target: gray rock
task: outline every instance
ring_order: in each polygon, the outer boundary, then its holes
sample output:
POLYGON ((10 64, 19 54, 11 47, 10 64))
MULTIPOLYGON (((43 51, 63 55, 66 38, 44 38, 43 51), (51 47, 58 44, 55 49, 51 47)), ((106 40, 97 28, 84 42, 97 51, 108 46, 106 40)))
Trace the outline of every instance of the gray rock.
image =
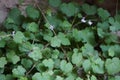
POLYGON ((4 21, 7 15, 7 12, 3 10, 0 10, 0 24, 4 21))

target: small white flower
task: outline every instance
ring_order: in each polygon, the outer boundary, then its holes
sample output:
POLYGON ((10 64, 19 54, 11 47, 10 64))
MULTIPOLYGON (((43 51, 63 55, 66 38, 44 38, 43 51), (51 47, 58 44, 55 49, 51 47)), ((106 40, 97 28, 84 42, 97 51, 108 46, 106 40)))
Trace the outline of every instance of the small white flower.
POLYGON ((86 23, 85 17, 84 16, 81 20, 81 22, 86 23))
POLYGON ((15 31, 13 31, 12 34, 13 37, 15 35, 15 31))
POLYGON ((54 26, 52 25, 50 25, 49 29, 52 30, 54 30, 54 26))
POLYGON ((93 23, 90 19, 88 22, 89 25, 92 25, 93 23))

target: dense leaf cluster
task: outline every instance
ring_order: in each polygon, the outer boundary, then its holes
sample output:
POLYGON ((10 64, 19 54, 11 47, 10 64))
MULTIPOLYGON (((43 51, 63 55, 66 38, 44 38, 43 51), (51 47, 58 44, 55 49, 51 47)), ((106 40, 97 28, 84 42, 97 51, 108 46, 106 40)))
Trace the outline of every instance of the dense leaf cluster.
POLYGON ((3 24, 5 28, 0 31, 0 80, 120 80, 120 51, 119 38, 116 34, 120 29, 120 15, 116 15, 115 17, 111 17, 108 11, 101 8, 97 8, 96 6, 92 6, 87 4, 79 5, 75 3, 63 3, 59 0, 49 0, 49 4, 57 9, 56 14, 49 9, 41 13, 40 7, 36 8, 30 5, 26 7, 26 16, 22 14, 18 8, 14 8, 11 10, 3 24))

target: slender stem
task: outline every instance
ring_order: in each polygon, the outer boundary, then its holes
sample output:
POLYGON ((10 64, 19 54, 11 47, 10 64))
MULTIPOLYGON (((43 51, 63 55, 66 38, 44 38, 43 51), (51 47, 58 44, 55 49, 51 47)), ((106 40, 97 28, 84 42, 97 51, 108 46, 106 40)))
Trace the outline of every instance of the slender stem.
POLYGON ((76 17, 77 15, 76 14, 72 22, 72 27, 74 23, 76 19, 76 17))
POLYGON ((14 36, 11 34, 6 34, 8 35, 4 35, 0 36, 0 40, 7 37, 14 36))
POLYGON ((35 39, 33 39, 32 44, 36 43, 35 42, 35 39))
POLYGON ((75 15, 74 20, 73 18, 71 30, 73 29, 75 20, 76 20, 77 15, 75 15))
POLYGON ((74 25, 72 26, 74 27, 82 23, 83 22, 79 22, 74 25))
POLYGON ((29 73, 34 69, 37 64, 37 61, 26 74, 27 77, 29 73))
POLYGON ((62 46, 60 47, 64 54, 65 54, 65 58, 66 58, 68 62, 70 62, 69 58, 67 56, 66 52, 63 48, 62 46))
POLYGON ((47 48, 50 44, 51 43, 47 43, 43 48, 43 49, 47 48))
MULTIPOLYGON (((40 11, 46 21, 49 25, 50 27, 51 25, 44 13, 40 7, 35 0, 34 1, 37 7, 40 11)), ((57 33, 53 30, 52 30, 54 34, 55 36, 56 34, 57 33)))
POLYGON ((117 0, 116 5, 116 16, 118 13, 118 0, 117 0))

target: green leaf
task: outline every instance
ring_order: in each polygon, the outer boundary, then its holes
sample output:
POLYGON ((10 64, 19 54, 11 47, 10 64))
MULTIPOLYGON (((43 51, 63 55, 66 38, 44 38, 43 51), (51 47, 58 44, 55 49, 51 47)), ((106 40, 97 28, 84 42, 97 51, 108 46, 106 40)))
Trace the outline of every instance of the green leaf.
POLYGON ((51 52, 52 53, 50 48, 46 48, 41 50, 42 54, 45 58, 51 58, 51 54, 52 56, 51 52))
POLYGON ((104 38, 106 34, 103 30, 104 29, 98 28, 97 29, 97 33, 99 37, 104 38))
POLYGON ((120 56, 120 52, 119 54, 120 50, 120 46, 116 44, 116 45, 107 46, 109 47, 105 50, 107 50, 107 54, 112 57, 113 56, 117 56, 115 57, 120 56))
POLYGON ((4 39, 5 38, 6 38, 7 33, 3 31, 1 31, 0 34, 0 40, 4 39))
POLYGON ((98 22, 97 27, 103 30, 104 31, 108 31, 108 30, 110 26, 108 22, 109 21, 106 21, 102 22, 98 22))
POLYGON ((108 50, 110 46, 108 45, 100 45, 100 47, 103 53, 103 56, 107 57, 108 55, 108 50))
POLYGON ((109 23, 111 24, 110 29, 113 33, 114 32, 120 30, 119 24, 120 25, 119 21, 116 20, 112 17, 109 18, 109 23))
POLYGON ((54 7, 59 7, 61 3, 61 0, 49 0, 49 4, 54 7))
POLYGON ((29 68, 31 68, 33 63, 30 59, 24 58, 22 60, 21 58, 21 63, 24 67, 28 69, 29 68))
POLYGON ((117 21, 115 21, 112 25, 111 23, 110 30, 113 32, 115 32, 120 30, 120 23, 117 21))
POLYGON ((7 63, 7 61, 5 57, 0 57, 0 68, 4 68, 4 67, 7 63))
MULTIPOLYGON (((52 12, 53 13, 52 9, 47 9, 46 12, 47 17, 48 16, 52 16, 52 12)), ((50 5, 50 2, 49 3, 50 5)), ((52 6, 52 5, 51 4, 51 6, 52 6)))
POLYGON ((15 68, 12 70, 13 76, 19 78, 25 75, 26 70, 24 70, 26 69, 21 66, 17 66, 17 68, 15 68))
POLYGON ((114 24, 115 20, 112 16, 111 18, 110 16, 109 21, 110 24, 114 24))
POLYGON ((33 7, 34 6, 29 5, 28 7, 27 5, 26 12, 27 16, 30 17, 30 18, 35 20, 39 18, 40 16, 40 14, 38 10, 33 7))
POLYGON ((7 74, 6 76, 6 80, 13 80, 13 78, 12 74, 7 74))
POLYGON ((53 75, 52 77, 53 73, 52 71, 47 71, 42 73, 43 79, 41 80, 54 80, 52 79, 53 75))
POLYGON ((103 74, 104 72, 104 61, 103 61, 99 58, 98 58, 95 60, 94 61, 92 64, 92 69, 94 73, 103 74))
POLYGON ((32 49, 32 44, 28 43, 30 42, 25 42, 21 44, 20 43, 19 48, 20 52, 29 53, 32 49))
POLYGON ((70 42, 68 38, 66 38, 65 34, 61 33, 60 33, 56 36, 54 36, 51 40, 51 46, 54 47, 60 47, 62 45, 60 44, 67 46, 65 45, 70 45, 70 42))
POLYGON ((8 61, 13 62, 11 63, 16 64, 19 60, 20 62, 20 57, 16 55, 17 54, 13 51, 9 51, 6 56, 7 56, 8 61))
POLYGON ((113 57, 115 54, 115 52, 113 48, 111 46, 111 49, 110 47, 108 51, 109 55, 109 56, 113 57))
POLYGON ((82 49, 82 53, 84 57, 98 57, 98 52, 96 50, 95 51, 93 46, 89 44, 85 44, 81 49, 82 49))
POLYGON ((20 10, 18 8, 14 8, 12 9, 11 9, 9 13, 7 18, 6 19, 3 24, 7 29, 11 29, 15 30, 15 31, 20 29, 20 27, 19 27, 22 23, 24 18, 23 14, 22 16, 20 10))
POLYGON ((91 29, 86 28, 86 29, 80 31, 79 34, 80 37, 83 43, 84 42, 85 43, 86 42, 93 45, 94 43, 95 45, 95 39, 93 31, 89 30, 91 29))
POLYGON ((0 80, 6 80, 6 79, 5 75, 1 74, 0 75, 0 80))
POLYGON ((91 6, 87 4, 83 4, 82 6, 82 10, 88 15, 93 15, 97 12, 97 8, 95 6, 91 6))
POLYGON ((58 39, 60 39, 62 45, 70 45, 70 42, 68 38, 66 38, 65 34, 61 33, 58 34, 58 39))
POLYGON ((6 29, 13 29, 14 31, 18 31, 19 29, 18 25, 14 24, 9 24, 6 22, 5 24, 4 22, 4 27, 5 25, 6 29))
POLYGON ((96 76, 92 75, 90 80, 97 80, 96 76))
POLYGON ((1 39, 0 42, 0 48, 4 48, 6 44, 6 41, 3 39, 1 39))
POLYGON ((51 41, 53 34, 51 30, 45 30, 43 34, 43 39, 49 42, 51 41))
POLYGON ((106 32, 107 35, 105 39, 105 43, 110 44, 111 43, 115 43, 120 42, 118 40, 118 36, 116 34, 112 33, 108 33, 108 35, 106 32))
POLYGON ((54 51, 53 49, 52 58, 57 59, 60 53, 59 50, 55 49, 54 51))
POLYGON ((81 41, 80 31, 76 30, 78 29, 73 29, 72 34, 73 37, 76 42, 77 42, 81 41))
POLYGON ((54 61, 51 59, 46 60, 48 59, 44 59, 42 63, 47 67, 50 69, 53 69, 54 65, 54 61))
POLYGON ((17 16, 21 15, 21 13, 19 9, 17 8, 13 8, 10 12, 8 16, 12 18, 14 17, 15 18, 17 16))
POLYGON ((28 41, 29 40, 35 40, 36 41, 37 40, 36 36, 37 38, 37 33, 33 33, 30 31, 26 31, 24 34, 28 41), (35 36, 35 34, 36 34, 36 35, 35 36))
POLYGON ((77 17, 78 15, 78 18, 82 18, 83 17, 81 13, 78 13, 77 17))
POLYGON ((72 25, 71 23, 66 20, 65 20, 59 25, 61 26, 63 30, 67 30, 67 31, 71 29, 72 25))
POLYGON ((108 74, 113 75, 119 72, 120 72, 120 62, 119 58, 113 57, 115 58, 109 59, 107 59, 105 63, 105 67, 108 73, 108 74))
POLYGON ((54 80, 52 79, 51 78, 51 77, 49 73, 47 72, 41 73, 43 74, 36 72, 38 73, 36 73, 32 76, 32 80, 54 80))
POLYGON ((50 25, 51 25, 55 28, 59 29, 59 27, 58 27, 61 23, 62 21, 58 18, 55 16, 47 16, 47 18, 49 22, 48 24, 48 22, 44 25, 49 29, 50 29, 50 25))
POLYGON ((115 47, 112 49, 114 50, 116 54, 115 53, 116 58, 118 56, 120 56, 120 52, 119 54, 120 50, 120 45, 115 45, 111 47, 115 47))
POLYGON ((65 79, 60 76, 56 76, 56 79, 54 80, 63 80, 65 79))
POLYGON ((0 68, 0 74, 3 73, 4 73, 4 68, 0 68))
POLYGON ((120 14, 117 14, 114 16, 115 20, 120 22, 120 14))
POLYGON ((13 40, 17 43, 21 43, 25 40, 25 36, 24 35, 21 31, 17 31, 13 37, 13 40))
POLYGON ((68 63, 64 60, 62 60, 60 64, 60 69, 66 74, 72 72, 73 66, 71 63, 68 63))
POLYGON ((92 65, 90 60, 88 58, 86 61, 85 59, 82 65, 85 71, 86 72, 90 71, 91 67, 91 65, 92 65))
POLYGON ((23 21, 23 15, 22 17, 21 12, 18 8, 14 8, 12 9, 11 9, 10 13, 8 15, 8 20, 9 18, 8 24, 10 22, 11 23, 12 21, 13 24, 20 25, 23 21))
POLYGON ((13 22, 15 21, 11 18, 9 16, 6 20, 6 23, 11 24, 15 23, 13 22))
POLYGON ((84 80, 79 77, 74 80, 84 80))
POLYGON ((72 63, 75 64, 77 65, 75 66, 80 66, 82 62, 83 57, 82 59, 82 53, 78 52, 78 49, 75 49, 73 50, 74 52, 72 56, 72 63))
POLYGON ((60 10, 69 17, 74 16, 79 10, 77 6, 72 3, 67 3, 69 4, 63 3, 62 5, 61 3, 60 10))
POLYGON ((42 77, 41 73, 36 73, 32 76, 32 80, 43 80, 42 77))
POLYGON ((120 76, 115 76, 115 80, 119 80, 120 78, 120 76))
POLYGON ((30 23, 29 23, 26 29, 27 30, 33 32, 38 32, 39 31, 39 27, 38 24, 34 23, 36 22, 32 22, 30 23))
POLYGON ((101 19, 104 20, 108 19, 110 15, 108 11, 101 8, 98 9, 98 14, 101 19))
POLYGON ((74 80, 76 76, 73 75, 75 74, 71 74, 64 80, 74 80))
POLYGON ((39 47, 33 46, 33 50, 28 54, 29 57, 36 61, 39 61, 37 60, 42 59, 42 55, 41 51, 39 47))
POLYGON ((60 59, 55 59, 54 62, 54 68, 60 68, 60 59))
POLYGON ((39 72, 43 72, 47 70, 47 69, 42 62, 40 64, 39 62, 36 66, 36 68, 39 72))
POLYGON ((56 36, 54 36, 51 40, 51 46, 54 47, 60 47, 61 45, 61 40, 56 36))

